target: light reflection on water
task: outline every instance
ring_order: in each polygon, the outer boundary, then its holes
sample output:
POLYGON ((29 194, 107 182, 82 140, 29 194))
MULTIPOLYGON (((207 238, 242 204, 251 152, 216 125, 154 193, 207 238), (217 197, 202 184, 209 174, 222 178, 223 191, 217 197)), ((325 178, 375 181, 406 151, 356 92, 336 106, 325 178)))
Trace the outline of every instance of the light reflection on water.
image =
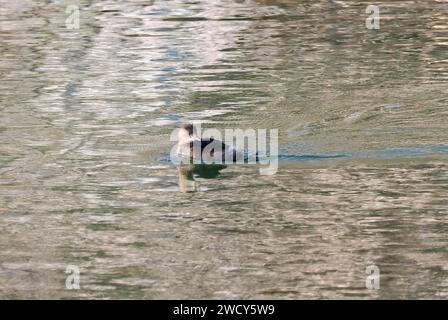
POLYGON ((444 298, 448 295, 447 249, 447 156, 448 28, 446 3, 440 1, 382 2, 381 30, 366 30, 364 18, 367 1, 151 1, 147 2, 81 1, 81 29, 65 29, 65 3, 4 2, 1 9, 0 106, 0 297, 7 298, 444 298), (196 170, 185 186, 187 193, 179 192, 179 169, 164 160, 172 147, 169 135, 183 121, 198 121, 211 128, 279 128, 281 154, 278 174, 261 177, 257 166, 229 166, 211 178, 196 170), (81 291, 65 290, 65 268, 69 263, 81 266, 81 291), (381 290, 371 292, 365 288, 366 267, 372 263, 381 268, 381 290))

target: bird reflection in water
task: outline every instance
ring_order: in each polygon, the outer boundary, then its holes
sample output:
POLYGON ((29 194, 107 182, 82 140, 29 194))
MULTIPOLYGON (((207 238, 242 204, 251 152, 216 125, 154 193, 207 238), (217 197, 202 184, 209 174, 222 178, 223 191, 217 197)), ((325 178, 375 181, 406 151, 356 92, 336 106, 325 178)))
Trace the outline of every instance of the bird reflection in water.
POLYGON ((221 164, 182 164, 178 166, 179 178, 179 190, 184 193, 190 191, 196 192, 197 191, 201 191, 200 182, 196 178, 212 179, 217 177, 222 172, 219 172, 227 167, 221 164))

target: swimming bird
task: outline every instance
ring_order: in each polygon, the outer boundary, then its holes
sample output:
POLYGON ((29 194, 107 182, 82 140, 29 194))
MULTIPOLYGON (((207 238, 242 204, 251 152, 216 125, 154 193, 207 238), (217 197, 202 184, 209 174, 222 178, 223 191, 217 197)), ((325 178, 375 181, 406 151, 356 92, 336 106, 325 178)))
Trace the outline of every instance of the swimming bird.
POLYGON ((202 138, 198 137, 195 128, 192 124, 185 124, 179 129, 178 136, 178 143, 177 154, 182 157, 188 157, 193 160, 210 163, 234 163, 239 160, 244 160, 244 152, 237 149, 232 146, 228 146, 223 142, 212 137, 208 138, 202 138))

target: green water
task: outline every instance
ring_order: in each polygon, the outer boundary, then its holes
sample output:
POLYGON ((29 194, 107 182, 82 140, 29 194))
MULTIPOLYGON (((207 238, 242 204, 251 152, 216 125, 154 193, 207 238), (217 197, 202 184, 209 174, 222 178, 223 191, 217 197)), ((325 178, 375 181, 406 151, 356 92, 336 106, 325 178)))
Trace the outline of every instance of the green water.
POLYGON ((146 298, 260 298, 264 299, 367 298, 447 298, 448 294, 448 164, 448 5, 446 1, 378 1, 381 19, 380 30, 368 30, 365 25, 367 1, 98 1, 2 1, 0 14, 0 298, 146 298), (279 129, 280 170, 273 176, 260 175, 257 166, 228 166, 210 180, 196 175, 181 190, 178 168, 165 160, 173 145, 169 138, 172 130, 185 121, 197 121, 209 128, 256 128, 279 129), (66 265, 77 265, 80 269, 80 290, 66 290, 66 265), (80 29, 66 29, 66 5, 76 3, 80 9, 80 29), (366 266, 375 265, 380 268, 380 290, 366 289, 366 266), (328 159, 321 155, 346 155, 328 159))

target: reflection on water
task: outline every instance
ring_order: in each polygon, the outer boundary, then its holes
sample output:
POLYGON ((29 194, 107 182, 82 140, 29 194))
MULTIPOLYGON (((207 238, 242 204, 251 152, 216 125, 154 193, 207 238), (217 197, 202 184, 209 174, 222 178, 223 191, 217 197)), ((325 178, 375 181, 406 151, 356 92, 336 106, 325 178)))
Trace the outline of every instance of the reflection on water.
POLYGON ((0 10, 0 230, 0 298, 437 298, 448 297, 447 188, 448 18, 446 1, 381 1, 381 30, 365 29, 365 9, 369 1, 295 1, 291 0, 253 1, 149 1, 145 2, 79 1, 81 21, 79 31, 65 28, 65 7, 73 1, 42 2, 30 1, 3 1, 0 10), (198 121, 211 128, 279 128, 280 168, 274 176, 261 176, 256 165, 230 165, 225 168, 177 167, 163 160, 174 144, 169 138, 173 128, 186 121, 198 121), (81 267, 81 291, 65 290, 65 268, 69 264, 81 267), (381 269, 381 289, 372 291, 365 288, 366 267, 372 263, 381 269))
POLYGON ((179 178, 179 192, 187 192, 188 190, 189 181, 191 181, 193 185, 192 191, 199 191, 198 184, 196 180, 197 178, 212 179, 217 177, 226 166, 218 164, 207 164, 199 163, 201 164, 181 165, 178 166, 179 178))

